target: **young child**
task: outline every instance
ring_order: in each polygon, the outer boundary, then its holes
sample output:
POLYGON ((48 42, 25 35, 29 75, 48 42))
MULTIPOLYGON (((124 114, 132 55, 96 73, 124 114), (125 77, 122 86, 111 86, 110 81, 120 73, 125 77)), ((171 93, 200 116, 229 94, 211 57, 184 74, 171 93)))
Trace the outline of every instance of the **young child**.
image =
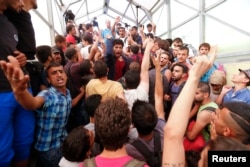
POLYGON ((79 126, 71 131, 65 139, 62 147, 63 156, 59 163, 59 167, 78 167, 80 162, 89 157, 91 153, 91 151, 90 151, 94 142, 94 137, 93 132, 86 129, 82 126, 79 126))

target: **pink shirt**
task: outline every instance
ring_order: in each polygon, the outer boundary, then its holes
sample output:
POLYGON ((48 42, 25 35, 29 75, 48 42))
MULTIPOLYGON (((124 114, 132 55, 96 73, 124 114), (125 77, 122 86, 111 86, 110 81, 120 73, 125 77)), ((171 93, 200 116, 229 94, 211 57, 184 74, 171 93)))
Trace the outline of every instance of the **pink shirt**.
MULTIPOLYGON (((129 156, 125 156, 117 158, 107 158, 99 156, 96 156, 95 161, 96 159, 96 165, 99 167, 123 167, 125 163, 126 164, 129 160, 133 159, 133 158, 129 156)), ((79 167, 83 167, 83 163, 82 162, 79 166, 79 167)), ((144 167, 149 167, 148 165, 144 165, 144 167)))
POLYGON ((67 34, 66 38, 66 42, 69 43, 77 44, 76 43, 76 42, 75 38, 71 35, 67 34))

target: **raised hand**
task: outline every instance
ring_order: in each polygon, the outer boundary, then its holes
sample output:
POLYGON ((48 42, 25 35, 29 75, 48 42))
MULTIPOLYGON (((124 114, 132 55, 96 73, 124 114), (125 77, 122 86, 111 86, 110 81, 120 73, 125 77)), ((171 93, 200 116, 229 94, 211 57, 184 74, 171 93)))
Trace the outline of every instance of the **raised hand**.
POLYGON ((217 46, 213 46, 215 47, 212 47, 211 51, 211 55, 209 57, 204 55, 200 56, 197 56, 194 61, 194 63, 192 67, 189 72, 189 75, 194 77, 198 77, 200 78, 213 64, 216 57, 217 51, 217 46))

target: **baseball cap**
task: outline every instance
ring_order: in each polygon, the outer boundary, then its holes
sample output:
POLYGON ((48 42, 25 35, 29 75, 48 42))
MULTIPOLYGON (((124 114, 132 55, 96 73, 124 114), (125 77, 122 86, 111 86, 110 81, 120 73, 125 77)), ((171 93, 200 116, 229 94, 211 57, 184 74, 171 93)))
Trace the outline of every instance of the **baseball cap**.
POLYGON ((239 71, 245 73, 245 74, 250 80, 250 69, 245 70, 239 69, 239 71))
POLYGON ((245 70, 239 69, 239 71, 244 73, 249 80, 248 84, 246 85, 250 85, 250 69, 245 70))
POLYGON ((55 53, 60 53, 60 51, 56 48, 52 48, 52 52, 55 53))

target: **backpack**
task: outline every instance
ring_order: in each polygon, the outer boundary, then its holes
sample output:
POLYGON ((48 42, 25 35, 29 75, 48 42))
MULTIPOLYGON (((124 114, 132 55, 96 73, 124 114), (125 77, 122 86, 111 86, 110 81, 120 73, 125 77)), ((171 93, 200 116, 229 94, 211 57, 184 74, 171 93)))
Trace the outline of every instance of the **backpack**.
MULTIPOLYGON (((167 104, 167 109, 166 109, 168 113, 170 113, 172 106, 172 101, 168 101, 167 104)), ((178 92, 175 94, 180 94, 180 93, 184 86, 186 82, 185 80, 184 82, 182 82, 178 89, 178 92)), ((169 96, 171 94, 171 90, 174 85, 174 81, 172 81, 171 83, 170 81, 169 88, 169 94, 168 92, 169 96)))
MULTIPOLYGON (((135 159, 133 159, 129 160, 125 165, 124 163, 123 167, 143 167, 145 164, 146 163, 135 159)), ((84 160, 83 165, 85 167, 97 167, 95 159, 95 157, 92 158, 84 160)))
POLYGON ((154 150, 153 152, 149 150, 147 146, 139 140, 136 140, 131 143, 144 157, 146 161, 147 164, 151 167, 160 167, 162 164, 162 162, 161 139, 159 132, 155 131, 154 131, 153 135, 154 139, 154 150))

